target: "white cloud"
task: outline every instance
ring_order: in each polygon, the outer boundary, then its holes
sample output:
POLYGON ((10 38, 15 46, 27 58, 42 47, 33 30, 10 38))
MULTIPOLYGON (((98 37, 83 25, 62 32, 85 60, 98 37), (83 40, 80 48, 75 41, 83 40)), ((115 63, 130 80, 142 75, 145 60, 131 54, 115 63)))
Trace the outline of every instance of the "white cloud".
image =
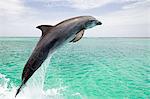
POLYGON ((103 17, 105 18, 104 21, 105 21, 107 25, 122 25, 120 24, 124 25, 128 25, 131 24, 129 25, 143 24, 150 24, 150 23, 148 23, 148 13, 149 13, 148 9, 143 9, 145 8, 138 9, 139 8, 135 9, 131 9, 123 10, 111 13, 108 14, 103 17))
POLYGON ((101 16, 101 18, 98 17, 98 19, 102 21, 102 23, 103 23, 101 27, 97 27, 96 29, 89 30, 91 31, 88 31, 93 33, 88 33, 84 36, 104 36, 109 37, 107 36, 116 37, 134 37, 150 37, 150 32, 149 30, 150 26, 149 17, 150 11, 148 7, 146 6, 141 6, 140 5, 140 4, 142 5, 144 4, 143 3, 138 4, 133 6, 135 7, 129 7, 131 8, 121 10, 116 12, 114 12, 101 16), (141 7, 137 7, 139 6, 140 6, 141 7))
POLYGON ((32 10, 29 8, 25 6, 24 7, 24 3, 23 0, 2 0, 0 3, 0 13, 1 11, 0 16, 0 36, 24 36, 28 35, 30 36, 31 31, 32 30, 28 29, 25 28, 32 27, 33 24, 36 23, 37 20, 35 20, 33 18, 33 16, 29 16, 28 18, 29 13, 34 10, 32 10), (34 23, 33 20, 35 21, 34 23))
POLYGON ((123 9, 138 8, 145 8, 150 7, 150 0, 142 0, 134 3, 130 4, 129 4, 125 6, 123 6, 123 9))
MULTIPOLYGON (((123 8, 127 9, 125 8, 141 7, 150 6, 150 0, 67 0, 69 2, 73 5, 70 5, 70 7, 71 7, 84 10, 91 9, 104 6, 111 3, 120 3, 118 4, 123 3, 128 3, 130 4, 126 6, 126 4, 123 8)), ((66 1, 66 0, 63 0, 65 1, 66 1)))
POLYGON ((42 2, 51 6, 67 6, 68 8, 68 6, 72 8, 80 9, 81 10, 85 10, 95 8, 102 6, 104 6, 104 5, 115 1, 117 0, 32 0, 34 1, 38 1, 42 2))
POLYGON ((23 2, 20 0, 2 0, 0 3, 0 7, 1 15, 12 14, 21 14, 25 9, 24 5, 23 7, 23 2))
MULTIPOLYGON (((140 0, 139 1, 122 6, 122 10, 121 10, 114 12, 110 12, 107 14, 100 16, 102 17, 97 16, 98 19, 102 21, 103 25, 92 29, 85 32, 87 32, 84 36, 135 36, 145 36, 149 35, 150 37, 150 29, 149 31, 150 24, 150 20, 148 19, 150 16, 150 10, 147 4, 149 0, 144 0, 140 1, 140 0)), ((64 19, 64 16, 69 17, 71 17, 66 11, 65 16, 63 12, 62 13, 63 16, 50 17, 49 19, 44 19, 45 15, 42 11, 42 16, 40 11, 39 13, 36 9, 36 11, 33 9, 25 6, 23 1, 19 0, 4 0, 0 2, 0 12, 1 10, 0 17, 0 36, 39 36, 42 34, 41 33, 38 29, 34 28, 38 25, 43 24, 55 24, 64 19), (41 17, 37 17, 40 15, 41 17)), ((131 0, 88 0, 63 0, 66 1, 72 2, 70 6, 78 9, 82 9, 86 10, 106 5, 109 3, 115 2, 118 3, 128 2, 131 0)), ((47 13, 47 16, 51 16, 51 14, 56 14, 53 12, 51 13, 47 13)), ((53 0, 48 0, 51 1, 56 2, 53 0)), ((70 12, 68 13, 72 13, 74 12, 70 12)))
POLYGON ((90 9, 98 7, 103 6, 106 4, 113 2, 115 0, 68 0, 70 3, 71 1, 72 7, 82 9, 90 9))

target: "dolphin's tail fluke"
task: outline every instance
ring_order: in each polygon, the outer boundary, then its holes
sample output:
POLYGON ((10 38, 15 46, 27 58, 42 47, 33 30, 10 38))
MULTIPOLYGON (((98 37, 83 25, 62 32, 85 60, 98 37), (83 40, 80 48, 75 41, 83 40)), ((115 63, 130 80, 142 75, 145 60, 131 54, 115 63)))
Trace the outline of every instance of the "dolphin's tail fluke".
POLYGON ((21 88, 22 88, 24 84, 24 79, 21 84, 16 93, 15 97, 18 95, 21 90, 21 88))

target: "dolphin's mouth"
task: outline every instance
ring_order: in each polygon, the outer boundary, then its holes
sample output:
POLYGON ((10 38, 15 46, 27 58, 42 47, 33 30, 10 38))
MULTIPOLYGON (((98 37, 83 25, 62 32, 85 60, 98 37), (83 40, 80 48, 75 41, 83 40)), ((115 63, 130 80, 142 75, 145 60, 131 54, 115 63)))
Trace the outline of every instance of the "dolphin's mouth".
POLYGON ((101 25, 103 24, 99 21, 95 24, 97 25, 101 25))

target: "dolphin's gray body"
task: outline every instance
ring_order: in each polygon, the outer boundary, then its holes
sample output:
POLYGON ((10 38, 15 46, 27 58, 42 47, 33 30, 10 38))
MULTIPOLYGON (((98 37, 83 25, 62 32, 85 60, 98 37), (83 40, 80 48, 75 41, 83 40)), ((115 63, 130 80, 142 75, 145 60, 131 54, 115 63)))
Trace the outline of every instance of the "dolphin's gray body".
POLYGON ((32 54, 25 65, 22 75, 22 83, 18 90, 17 89, 16 97, 22 87, 28 80, 33 74, 41 65, 45 60, 48 56, 50 54, 57 48, 62 45, 66 42, 75 42, 81 39, 83 35, 85 29, 90 28, 91 28, 97 25, 101 25, 102 23, 94 18, 95 17, 89 16, 81 16, 73 18, 61 22, 54 26, 48 25, 41 25, 36 28, 38 28, 42 31, 42 35, 34 50, 32 54))

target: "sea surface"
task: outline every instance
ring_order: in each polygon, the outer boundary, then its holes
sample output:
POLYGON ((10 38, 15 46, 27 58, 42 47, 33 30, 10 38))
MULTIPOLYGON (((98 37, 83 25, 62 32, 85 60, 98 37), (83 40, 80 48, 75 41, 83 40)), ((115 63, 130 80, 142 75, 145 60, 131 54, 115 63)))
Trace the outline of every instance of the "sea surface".
POLYGON ((21 77, 22 71, 26 62, 31 54, 39 38, 21 38, 1 37, 0 40, 0 99, 150 99, 150 38, 84 38, 76 43, 68 43, 58 50, 46 60, 44 64, 38 69, 20 93, 16 98, 14 98, 16 90, 19 86, 21 82, 21 77))

